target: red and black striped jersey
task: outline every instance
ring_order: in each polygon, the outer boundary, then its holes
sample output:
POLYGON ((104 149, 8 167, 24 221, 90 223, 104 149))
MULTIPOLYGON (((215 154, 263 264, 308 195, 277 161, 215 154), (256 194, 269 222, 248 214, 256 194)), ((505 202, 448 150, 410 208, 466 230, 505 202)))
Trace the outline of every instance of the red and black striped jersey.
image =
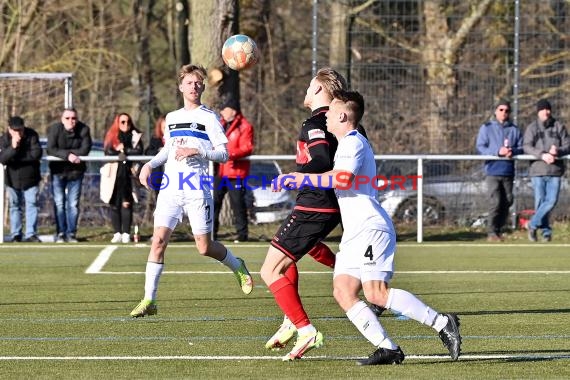
MULTIPOLYGON (((333 168, 333 162, 338 143, 334 135, 326 130, 326 113, 329 107, 322 107, 313 111, 311 117, 303 122, 297 143, 296 161, 297 167, 297 171, 303 173, 325 173, 333 168)), ((319 212, 339 212, 339 208, 337 199, 333 189, 322 189, 318 188, 317 184, 312 184, 313 186, 302 187, 297 196, 295 209, 319 212)))

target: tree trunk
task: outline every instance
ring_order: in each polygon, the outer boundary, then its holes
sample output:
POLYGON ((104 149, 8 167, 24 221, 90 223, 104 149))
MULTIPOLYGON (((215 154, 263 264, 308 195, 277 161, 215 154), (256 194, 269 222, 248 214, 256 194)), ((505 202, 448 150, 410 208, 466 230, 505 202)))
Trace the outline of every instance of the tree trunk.
POLYGON ((150 138, 154 121, 159 117, 160 112, 154 92, 154 86, 150 47, 150 22, 155 1, 153 0, 138 0, 133 3, 134 31, 134 40, 136 48, 136 56, 133 76, 134 78, 136 98, 135 97, 137 115, 135 116, 138 122, 137 124, 146 134, 147 138, 150 138))
POLYGON ((455 66, 459 59, 459 55, 469 33, 479 21, 494 0, 483 0, 474 5, 471 9, 471 13, 463 20, 458 30, 452 35, 446 18, 441 16, 447 13, 444 5, 448 2, 442 0, 424 1, 424 16, 426 28, 422 52, 422 60, 426 74, 426 84, 429 94, 429 104, 428 115, 423 124, 427 132, 429 152, 447 153, 449 149, 449 123, 453 118, 453 113, 449 108, 451 101, 456 95, 456 88, 457 80, 455 72, 455 66))
POLYGON ((329 43, 329 65, 338 70, 341 68, 346 68, 345 72, 339 71, 347 78, 350 67, 348 64, 347 36, 349 31, 348 29, 350 20, 352 16, 350 16, 350 7, 344 3, 335 1, 330 4, 330 15, 331 31, 329 43))
POLYGON ((193 63, 202 65, 210 72, 214 70, 222 70, 224 79, 219 83, 211 83, 207 87, 202 99, 203 103, 213 108, 219 103, 220 96, 236 96, 239 100, 239 79, 238 72, 231 70, 224 65, 220 55, 223 43, 227 38, 238 31, 238 11, 237 0, 214 0, 216 1, 191 0, 191 51, 193 63))

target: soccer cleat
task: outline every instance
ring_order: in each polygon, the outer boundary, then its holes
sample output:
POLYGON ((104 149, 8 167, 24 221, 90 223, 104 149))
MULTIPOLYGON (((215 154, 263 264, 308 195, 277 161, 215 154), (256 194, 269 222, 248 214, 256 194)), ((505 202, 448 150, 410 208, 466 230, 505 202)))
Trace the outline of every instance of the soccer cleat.
POLYGON ((157 313, 157 306, 155 301, 143 299, 131 312, 130 315, 131 317, 136 318, 143 317, 147 315, 156 315, 157 313))
POLYGON ((240 267, 234 273, 242 290, 246 295, 251 293, 253 289, 253 279, 245 265, 245 261, 240 258, 236 258, 240 263, 240 267))
POLYGON ((375 304, 370 303, 369 306, 369 307, 378 318, 379 318, 386 309, 386 308, 383 307, 375 304))
POLYGON ((313 349, 321 347, 324 343, 324 339, 322 333, 315 331, 315 332, 303 335, 298 337, 294 347, 289 353, 282 358, 282 361, 293 361, 301 358, 304 354, 313 349))
POLYGON ((453 361, 457 360, 459 356, 461 351, 461 346, 460 348, 462 342, 460 334, 459 329, 460 324, 458 316, 454 314, 444 314, 449 319, 446 325, 439 333, 440 338, 444 345, 448 350, 453 361))
POLYGON ((269 339, 265 345, 265 348, 271 350, 279 350, 285 347, 289 341, 293 338, 297 331, 295 326, 289 321, 283 323, 275 334, 269 339))
POLYGON ((127 233, 123 233, 121 236, 121 241, 123 244, 127 244, 130 243, 131 239, 130 241, 130 235, 127 233))
POLYGON ((370 354, 368 358, 360 360, 356 363, 359 365, 381 365, 396 364, 400 364, 404 361, 405 357, 403 352, 399 346, 396 350, 394 350, 383 348, 379 348, 371 354, 370 354))

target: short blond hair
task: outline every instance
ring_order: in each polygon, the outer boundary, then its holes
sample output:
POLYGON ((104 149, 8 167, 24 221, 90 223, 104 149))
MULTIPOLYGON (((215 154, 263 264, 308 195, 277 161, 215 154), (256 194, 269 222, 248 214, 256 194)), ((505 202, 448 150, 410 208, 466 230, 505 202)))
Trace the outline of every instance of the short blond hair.
POLYGON ((181 66, 181 67, 178 74, 178 84, 181 84, 184 77, 191 74, 195 74, 196 75, 204 82, 207 77, 207 73, 206 69, 202 66, 198 65, 188 64, 181 66))
POLYGON ((321 84, 331 99, 332 99, 335 91, 346 90, 347 88, 347 83, 344 77, 340 73, 333 69, 329 67, 325 67, 318 70, 317 74, 315 75, 315 79, 321 84))

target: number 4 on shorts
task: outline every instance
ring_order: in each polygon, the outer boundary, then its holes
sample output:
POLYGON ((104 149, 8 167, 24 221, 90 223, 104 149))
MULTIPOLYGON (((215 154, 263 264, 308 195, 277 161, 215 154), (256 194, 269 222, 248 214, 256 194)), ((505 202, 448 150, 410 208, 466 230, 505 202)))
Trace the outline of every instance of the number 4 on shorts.
POLYGON ((372 247, 373 246, 369 245, 366 250, 364 257, 368 257, 370 261, 373 261, 374 256, 372 251, 372 247))

